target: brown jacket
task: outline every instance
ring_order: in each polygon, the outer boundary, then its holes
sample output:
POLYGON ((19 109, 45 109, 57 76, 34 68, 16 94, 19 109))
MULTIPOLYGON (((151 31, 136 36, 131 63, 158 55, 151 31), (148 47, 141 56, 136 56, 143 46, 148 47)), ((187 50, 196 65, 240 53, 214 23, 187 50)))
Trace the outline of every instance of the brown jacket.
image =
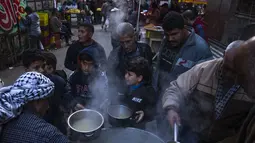
POLYGON ((179 76, 176 80, 170 83, 170 87, 166 91, 162 99, 164 109, 171 107, 179 111, 182 119, 182 123, 188 124, 194 131, 201 135, 202 140, 209 142, 214 142, 219 141, 225 138, 233 135, 237 133, 245 117, 246 117, 254 102, 246 94, 242 88, 239 89, 228 103, 222 114, 222 118, 218 120, 215 120, 214 113, 214 103, 218 82, 218 71, 222 65, 223 59, 221 58, 205 62, 197 65, 188 71, 179 76))

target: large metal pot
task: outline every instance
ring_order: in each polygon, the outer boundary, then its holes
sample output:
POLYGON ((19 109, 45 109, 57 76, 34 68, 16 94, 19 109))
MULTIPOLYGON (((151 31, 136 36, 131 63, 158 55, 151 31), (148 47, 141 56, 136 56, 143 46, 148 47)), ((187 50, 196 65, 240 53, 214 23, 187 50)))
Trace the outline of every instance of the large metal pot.
POLYGON ((123 105, 109 105, 107 110, 108 114, 108 118, 109 122, 112 126, 128 126, 134 122, 133 118, 132 120, 133 112, 130 108, 129 108, 123 105))
POLYGON ((164 141, 155 135, 149 132, 142 130, 134 128, 129 128, 129 127, 127 128, 110 128, 102 131, 99 137, 94 140, 92 140, 85 143, 165 143, 164 141))
POLYGON ((94 110, 88 109, 82 109, 84 110, 79 110, 73 113, 69 116, 67 121, 68 125, 71 129, 70 136, 71 140, 77 140, 75 139, 84 140, 93 139, 99 136, 101 129, 104 123, 104 119, 102 115, 98 112, 94 110))

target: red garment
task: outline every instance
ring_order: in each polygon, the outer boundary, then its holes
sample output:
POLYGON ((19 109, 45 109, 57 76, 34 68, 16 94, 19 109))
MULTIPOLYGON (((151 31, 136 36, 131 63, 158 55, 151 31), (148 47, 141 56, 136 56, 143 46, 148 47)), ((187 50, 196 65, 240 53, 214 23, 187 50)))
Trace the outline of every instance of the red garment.
POLYGON ((206 35, 206 28, 207 24, 206 23, 201 16, 198 16, 195 20, 192 26, 194 29, 196 34, 197 33, 198 35, 199 30, 198 32, 197 26, 200 25, 201 25, 203 30, 204 30, 204 35, 205 33, 204 37, 201 38, 205 38, 204 39, 208 44, 208 37, 206 35))

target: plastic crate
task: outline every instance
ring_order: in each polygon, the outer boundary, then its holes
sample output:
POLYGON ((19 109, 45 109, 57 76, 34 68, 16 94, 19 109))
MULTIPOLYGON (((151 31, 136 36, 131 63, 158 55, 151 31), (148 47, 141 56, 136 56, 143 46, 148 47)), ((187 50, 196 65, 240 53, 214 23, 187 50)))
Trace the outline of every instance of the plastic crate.
POLYGON ((38 12, 36 13, 39 15, 40 21, 40 26, 48 26, 49 24, 49 17, 48 13, 38 12))

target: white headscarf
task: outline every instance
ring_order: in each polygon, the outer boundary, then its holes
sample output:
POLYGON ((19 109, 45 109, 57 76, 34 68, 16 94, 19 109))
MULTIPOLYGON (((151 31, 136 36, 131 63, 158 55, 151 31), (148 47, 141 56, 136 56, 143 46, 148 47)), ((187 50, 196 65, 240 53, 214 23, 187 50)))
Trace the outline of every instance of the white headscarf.
POLYGON ((23 106, 30 101, 41 99, 45 98, 51 95, 51 93, 54 89, 54 83, 50 81, 51 80, 42 74, 37 72, 27 72, 19 77, 16 81, 12 86, 4 87, 0 89, 0 125, 1 125, 7 122, 11 119, 16 117, 16 116, 20 115, 23 106))

